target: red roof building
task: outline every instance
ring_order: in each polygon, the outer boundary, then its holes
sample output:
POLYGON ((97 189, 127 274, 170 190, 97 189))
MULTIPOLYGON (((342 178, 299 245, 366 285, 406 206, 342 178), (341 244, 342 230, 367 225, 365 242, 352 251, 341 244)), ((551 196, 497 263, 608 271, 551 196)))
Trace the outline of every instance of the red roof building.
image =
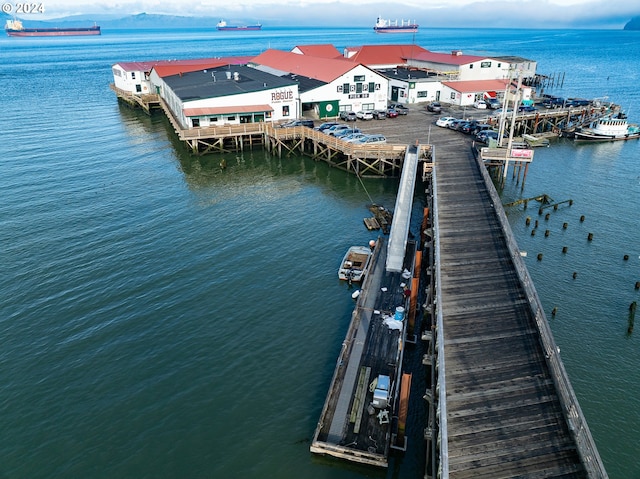
POLYGON ((418 55, 424 53, 429 53, 429 51, 419 46, 410 44, 408 45, 368 45, 357 47, 347 47, 344 53, 344 57, 351 61, 365 65, 371 68, 390 68, 408 65, 408 60, 418 55))

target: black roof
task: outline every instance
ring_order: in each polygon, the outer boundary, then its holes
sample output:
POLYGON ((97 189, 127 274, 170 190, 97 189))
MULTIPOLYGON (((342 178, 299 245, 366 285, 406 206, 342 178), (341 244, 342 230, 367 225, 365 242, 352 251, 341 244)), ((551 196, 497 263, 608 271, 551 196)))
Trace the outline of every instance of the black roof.
POLYGON ((425 79, 431 77, 435 77, 438 75, 434 72, 428 72, 424 70, 404 68, 388 68, 384 69, 376 69, 375 71, 388 79, 392 79, 392 78, 404 80, 421 79, 425 79))
POLYGON ((292 80, 298 84, 298 89, 300 93, 306 92, 327 84, 326 82, 297 74, 288 74, 280 78, 287 78, 292 80))
POLYGON ((182 101, 189 101, 201 99, 213 98, 260 91, 268 89, 288 87, 298 83, 290 78, 276 76, 250 67, 237 65, 228 66, 185 73, 164 77, 165 82, 182 101))

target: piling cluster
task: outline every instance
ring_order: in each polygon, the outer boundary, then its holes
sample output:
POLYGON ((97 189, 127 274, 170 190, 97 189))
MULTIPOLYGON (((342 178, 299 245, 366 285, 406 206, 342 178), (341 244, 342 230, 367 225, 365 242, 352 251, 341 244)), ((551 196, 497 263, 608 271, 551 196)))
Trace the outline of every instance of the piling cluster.
MULTIPOLYGON (((538 215, 544 218, 543 220, 533 219, 528 215, 525 219, 526 226, 534 225, 531 230, 531 236, 535 236, 541 221, 548 222, 552 214, 546 210, 550 208, 557 212, 559 205, 565 204, 569 206, 573 206, 573 200, 567 200, 555 203, 551 203, 551 198, 546 195, 542 195, 540 197, 532 198, 528 200, 536 199, 543 204, 538 210, 538 215)), ((627 329, 627 334, 631 334, 633 330, 637 302, 633 301, 629 307, 629 313, 627 329)), ((588 232, 586 238, 587 242, 593 242, 595 237, 594 232, 588 232)), ((527 201, 521 200, 505 206, 512 206, 523 203, 525 208, 527 207, 527 201)), ((548 237, 552 235, 552 231, 549 227, 544 229, 544 237, 548 237)), ((562 254, 567 255, 569 251, 568 245, 562 245, 562 254)), ((565 221, 562 224, 562 230, 567 230, 569 227, 569 222, 565 221)), ((558 311, 558 307, 554 306, 550 314, 555 317, 558 311)), ((536 256, 538 261, 543 261, 543 253, 539 252, 536 256)), ((640 281, 636 281, 634 286, 636 291, 640 290, 640 281)), ((578 272, 573 270, 572 277, 575 281, 578 277, 578 272)), ((580 215, 579 222, 584 223, 586 219, 585 215, 580 215)), ((630 256, 626 253, 622 259, 627 262, 630 256)))

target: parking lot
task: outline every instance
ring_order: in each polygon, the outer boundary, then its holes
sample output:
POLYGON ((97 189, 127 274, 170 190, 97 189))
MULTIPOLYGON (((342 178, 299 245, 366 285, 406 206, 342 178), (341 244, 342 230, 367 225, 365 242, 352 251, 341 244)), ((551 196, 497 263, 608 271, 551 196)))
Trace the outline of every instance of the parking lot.
POLYGON ((426 104, 409 105, 409 113, 395 118, 387 118, 383 120, 357 120, 348 124, 360 129, 364 133, 374 133, 384 135, 387 139, 387 143, 396 144, 412 144, 417 141, 422 144, 445 142, 462 137, 467 138, 470 144, 472 138, 458 132, 436 126, 435 121, 442 116, 452 116, 457 118, 476 119, 483 119, 487 116, 486 111, 467 108, 451 107, 443 104, 442 112, 438 114, 426 111, 426 104))

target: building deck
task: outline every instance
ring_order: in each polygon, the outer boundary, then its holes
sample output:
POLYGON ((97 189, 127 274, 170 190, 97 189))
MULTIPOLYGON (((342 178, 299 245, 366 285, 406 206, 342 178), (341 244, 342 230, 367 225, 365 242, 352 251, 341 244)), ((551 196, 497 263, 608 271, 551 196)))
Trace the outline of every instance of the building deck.
POLYGON ((437 231, 438 303, 442 329, 439 333, 444 357, 439 359, 444 378, 446 401, 442 401, 447 416, 442 420, 444 449, 443 477, 460 479, 473 478, 565 478, 606 477, 589 432, 563 368, 533 287, 525 285, 522 279, 526 271, 501 222, 504 213, 492 186, 487 184, 486 172, 468 150, 435 148, 435 211, 434 226, 437 231))
POLYGON ((410 286, 414 267, 416 247, 414 241, 408 244, 403 267, 410 273, 387 273, 385 269, 387 242, 381 237, 376 244, 369 273, 363 284, 337 364, 324 407, 311 446, 311 452, 329 455, 356 462, 383 467, 387 467, 387 459, 397 425, 396 419, 401 378, 401 369, 407 320, 401 322, 400 329, 390 328, 383 322, 388 318, 393 322, 397 306, 401 306, 408 312, 408 300, 404 286, 410 286), (385 408, 372 407, 374 381, 380 374, 389 376, 391 387, 389 406, 385 408))

